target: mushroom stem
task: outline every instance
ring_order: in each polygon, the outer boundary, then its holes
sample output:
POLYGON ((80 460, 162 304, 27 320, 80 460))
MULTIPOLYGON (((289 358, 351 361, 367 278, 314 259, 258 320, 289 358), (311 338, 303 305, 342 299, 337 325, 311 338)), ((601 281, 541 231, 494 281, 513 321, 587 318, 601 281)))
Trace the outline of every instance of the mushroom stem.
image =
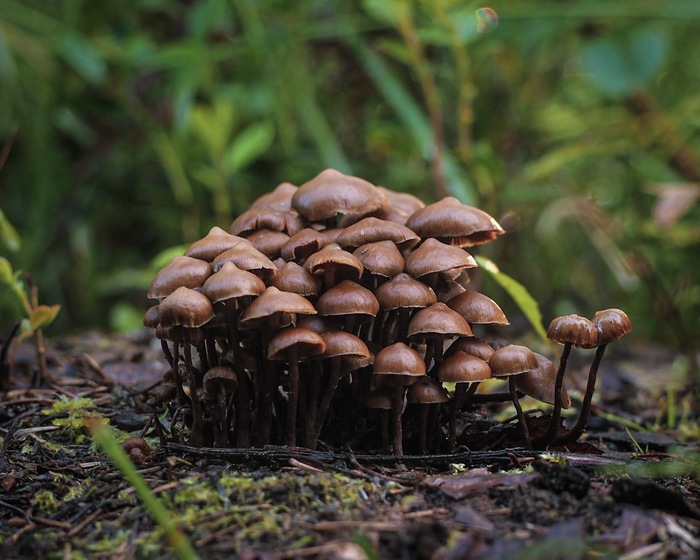
POLYGON ((203 425, 202 408, 197 391, 197 384, 196 373, 192 363, 191 349, 191 345, 187 339, 184 345, 184 358, 190 380, 190 395, 192 414, 192 424, 190 434, 190 444, 194 447, 201 447, 203 443, 203 425))
POLYGON ((427 452, 427 442, 428 420, 429 413, 432 407, 432 404, 419 404, 419 450, 422 454, 427 452))
POLYGON ((551 422, 548 430, 544 437, 543 442, 546 447, 551 444, 556 440, 559 435, 561 413, 562 407, 562 393, 563 381, 568 359, 572 345, 571 343, 565 343, 555 381, 554 406, 552 413, 551 422))
POLYGON ((174 357, 170 350, 167 340, 163 339, 161 339, 161 347, 165 357, 172 369, 173 366, 174 358, 174 357))
POLYGON ((337 386, 342 376, 341 369, 341 357, 335 356, 330 359, 331 365, 329 376, 325 391, 318 406, 316 420, 315 424, 313 428, 312 437, 309 448, 315 449, 319 438, 337 386))
POLYGON ((509 376, 509 390, 511 395, 511 399, 515 408, 518 419, 518 423, 520 428, 524 444, 527 449, 532 449, 532 444, 524 413, 520 404, 515 384, 515 376, 509 376))
POLYGON ((292 346, 289 364, 289 397, 287 413, 286 428, 287 432, 286 437, 286 442, 288 446, 292 447, 296 445, 296 424, 299 394, 299 373, 298 354, 296 346, 292 346))
POLYGON ((607 344, 598 346, 593 362, 590 367, 589 372, 586 389, 579 416, 574 426, 567 432, 561 435, 554 440, 554 444, 559 445, 564 445, 575 442, 582 434, 588 422, 590 415, 592 402, 598 370, 604 354, 607 344))
POLYGON ((387 454, 390 452, 389 441, 390 441, 389 434, 389 411, 384 409, 383 409, 379 411, 380 413, 381 430, 382 444, 382 451, 387 454))
POLYGON ((402 376, 399 376, 395 383, 394 392, 391 409, 393 422, 393 449, 394 455, 403 456, 403 448, 402 443, 403 437, 402 418, 402 414, 404 395, 404 386, 402 376))
POLYGON ((241 370, 237 375, 238 383, 235 418, 234 423, 235 439, 237 447, 250 447, 251 443, 250 426, 250 402, 249 379, 245 371, 241 370))
POLYGON ((457 383, 455 387, 455 391, 450 412, 448 431, 448 447, 449 451, 453 451, 456 446, 456 422, 458 413, 461 409, 467 387, 467 383, 457 383))

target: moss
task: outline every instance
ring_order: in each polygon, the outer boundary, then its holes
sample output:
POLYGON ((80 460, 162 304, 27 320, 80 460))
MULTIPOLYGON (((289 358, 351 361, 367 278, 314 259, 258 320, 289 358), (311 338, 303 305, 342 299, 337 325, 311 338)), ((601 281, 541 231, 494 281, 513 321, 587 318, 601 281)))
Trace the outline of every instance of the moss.
POLYGON ((61 502, 56 497, 54 493, 48 490, 42 490, 35 495, 31 503, 41 512, 48 515, 55 513, 61 507, 61 502))

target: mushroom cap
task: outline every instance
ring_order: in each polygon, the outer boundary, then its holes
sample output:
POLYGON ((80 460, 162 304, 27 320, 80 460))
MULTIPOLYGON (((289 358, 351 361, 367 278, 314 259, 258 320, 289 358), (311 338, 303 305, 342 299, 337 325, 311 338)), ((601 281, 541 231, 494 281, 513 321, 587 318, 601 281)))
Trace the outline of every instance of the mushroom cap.
POLYGON ((611 308, 596 312, 593 319, 593 323, 598 331, 598 344, 601 345, 610 343, 621 338, 632 331, 632 325, 630 319, 624 311, 616 308, 611 308))
POLYGON ((391 221, 405 225, 409 217, 418 210, 425 207, 425 204, 417 197, 411 194, 407 193, 393 191, 382 186, 376 187, 387 198, 387 205, 379 210, 376 214, 377 217, 387 221, 391 221))
POLYGON ((350 333, 342 331, 330 331, 320 335, 326 345, 326 349, 320 357, 324 359, 329 358, 341 358, 340 365, 341 371, 345 373, 356 370, 371 364, 374 359, 366 344, 358 337, 350 333))
POLYGON ((143 319, 143 323, 144 327, 156 329, 159 323, 159 318, 158 311, 159 305, 154 305, 149 308, 144 315, 143 319))
POLYGON ((204 374, 202 384, 203 388, 204 398, 209 400, 218 398, 218 394, 221 389, 230 394, 238 388, 238 381, 235 372, 227 366, 216 366, 211 368, 204 374))
POLYGON ((160 302, 158 311, 160 323, 164 328, 176 326, 191 328, 197 328, 201 327, 214 317, 213 307, 211 301, 204 295, 192 289, 185 287, 180 287, 160 302))
POLYGON ((381 309, 388 310, 400 308, 421 308, 429 306, 437 302, 437 297, 434 291, 430 287, 415 279, 406 273, 399 273, 388 281, 379 286, 375 291, 375 296, 379 302, 381 309))
POLYGON ((595 324, 586 318, 575 314, 571 314, 554 318, 550 323, 547 333, 547 337, 556 342, 563 344, 570 344, 575 347, 586 348, 593 348, 598 346, 598 339, 599 335, 595 324))
POLYGON ((298 213, 290 208, 290 200, 277 200, 265 205, 251 207, 234 220, 229 228, 229 232, 234 235, 241 235, 264 229, 280 232, 287 232, 290 236, 295 234, 305 226, 303 220, 298 213))
POLYGON ((291 260, 278 268, 277 274, 270 280, 270 284, 283 291, 295 293, 306 297, 318 295, 319 289, 317 278, 304 268, 291 260))
POLYGON ((278 313, 291 314, 316 314, 317 312, 313 305, 303 296, 293 293, 281 291, 273 286, 268 286, 264 293, 251 302, 243 313, 240 319, 242 324, 248 323, 255 324, 278 313))
POLYGON ((453 336, 473 336, 471 328, 461 315, 451 309, 444 303, 438 302, 418 311, 413 317, 409 323, 408 328, 408 336, 414 338, 427 338, 453 336))
POLYGON ((147 293, 148 299, 161 299, 171 294, 179 287, 194 288, 202 286, 205 281, 213 272, 212 265, 203 260, 187 256, 176 256, 169 264, 164 267, 157 273, 152 282, 147 293))
POLYGON ((322 334, 328 332, 335 331, 337 328, 332 322, 318 315, 303 315, 297 319, 297 327, 308 329, 318 334, 322 334))
MULTIPOLYGON (((515 382, 516 389, 542 402, 554 405, 555 395, 555 386, 557 374, 557 369, 555 365, 543 355, 538 353, 534 353, 538 363, 537 367, 530 370, 516 377, 515 382)), ((564 384, 562 386, 562 408, 566 409, 571 406, 571 401, 564 384)))
POLYGON ((367 394, 364 401, 364 406, 371 409, 390 410, 392 406, 394 391, 390 385, 379 385, 367 394))
POLYGON ((314 178, 300 186, 292 198, 292 207, 302 216, 310 221, 324 221, 335 217, 340 214, 367 215, 377 210, 386 204, 386 198, 373 184, 360 178, 346 175, 332 169, 326 169, 314 178))
POLYGON ((226 262, 221 268, 206 280, 202 289, 202 293, 210 299, 213 303, 217 303, 231 299, 235 299, 243 297, 257 296, 261 294, 265 291, 266 287, 263 281, 256 275, 244 270, 239 269, 233 262, 226 262))
POLYGON ((280 256, 281 248, 289 241, 290 237, 287 233, 268 229, 260 229, 246 234, 246 239, 258 250, 269 258, 274 259, 280 256))
POLYGON ((298 189, 298 187, 288 182, 282 182, 274 190, 259 197, 251 204, 251 208, 263 208, 273 206, 277 208, 283 207, 287 210, 291 210, 291 201, 294 194, 298 189))
POLYGON ((357 248, 353 253, 360 261, 363 265, 365 270, 374 275, 383 277, 390 278, 402 272, 404 268, 405 261, 401 253, 393 241, 385 240, 364 244, 357 248))
POLYGON ((485 381, 491 377, 491 369, 487 362, 480 358, 470 354, 461 351, 457 351, 443 359, 438 370, 438 378, 440 382, 459 383, 468 383, 485 381))
POLYGON ((412 251, 406 259, 405 270, 413 277, 418 278, 430 274, 449 270, 458 269, 473 268, 478 266, 476 262, 470 254, 461 248, 443 243, 436 239, 430 238, 424 241, 420 246, 412 251))
POLYGON ((465 320, 471 324, 485 324, 508 325, 510 324, 504 313, 498 304, 493 300, 487 296, 478 292, 467 290, 450 299, 447 304, 450 308, 458 312, 465 320))
POLYGON ((382 220, 375 217, 365 217, 359 221, 343 229, 337 238, 336 242, 343 248, 350 247, 355 248, 365 244, 370 243, 387 240, 392 242, 402 250, 409 249, 417 244, 421 239, 411 230, 405 226, 394 222, 382 220))
POLYGON ((287 261, 303 261, 311 255, 319 250, 330 242, 329 235, 324 231, 318 231, 312 228, 303 228, 291 237, 281 248, 281 256, 287 261))
POLYGON ((347 315, 375 317, 379 311, 379 303, 374 295, 371 291, 357 283, 349 280, 345 280, 324 292, 319 298, 316 307, 319 314, 326 316, 343 316, 347 315))
POLYGON ((482 244, 492 241, 504 232, 501 226, 492 216, 480 209, 463 204, 453 197, 447 197, 439 201, 416 211, 408 218, 406 225, 422 238, 435 238, 450 244, 465 247, 482 244))
POLYGON ((437 404, 449 401, 449 395, 447 391, 443 386, 426 375, 420 378, 409 387, 406 396, 407 403, 424 404, 437 404))
POLYGON ((493 377, 505 377, 522 374, 538 367, 538 362, 534 353, 527 347, 520 345, 510 344, 495 351, 489 360, 489 365, 491 369, 493 377))
POLYGON ((315 275, 323 275, 329 267, 335 269, 336 283, 340 278, 344 279, 357 280, 362 276, 364 268, 359 259, 350 253, 340 248, 340 246, 334 243, 330 243, 315 253, 308 257, 304 265, 305 268, 315 275))
POLYGON ((423 359, 419 353, 402 342, 397 342, 380 350, 376 355, 373 366, 374 375, 393 375, 416 376, 426 375, 426 365, 423 359))
POLYGON ((273 262, 265 255, 254 247, 249 241, 245 240, 245 242, 240 243, 216 257, 212 263, 214 271, 218 271, 226 262, 233 262, 239 269, 248 271, 260 277, 263 281, 267 281, 275 275, 277 269, 273 262))
POLYGON ((211 262, 220 254, 225 251, 232 248, 243 240, 243 238, 231 234, 217 226, 213 226, 205 237, 191 244, 183 255, 211 262))
POLYGON ((453 342, 446 351, 446 356, 460 351, 477 357, 486 362, 488 361, 495 350, 490 344, 475 337, 460 337, 453 342))
POLYGON ((298 327, 290 327, 280 330, 271 340, 268 347, 268 359, 275 361, 286 361, 293 359, 300 361, 322 354, 326 350, 326 345, 321 335, 309 329, 298 327))

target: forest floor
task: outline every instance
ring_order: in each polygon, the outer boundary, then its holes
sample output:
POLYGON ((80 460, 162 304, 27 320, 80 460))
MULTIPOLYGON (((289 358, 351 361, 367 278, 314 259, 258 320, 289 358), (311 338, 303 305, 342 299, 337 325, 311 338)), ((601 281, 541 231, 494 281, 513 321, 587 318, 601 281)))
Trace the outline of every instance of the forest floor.
MULTIPOLYGON (((243 452, 239 450, 196 450, 159 439, 152 410, 145 404, 148 389, 158 382, 167 366, 149 335, 111 336, 92 334, 49 342, 50 380, 36 381, 36 357, 29 345, 19 348, 8 388, 0 394, 0 558, 175 558, 161 526, 155 524, 131 485, 93 442, 83 425, 87 415, 106 418, 117 437, 143 436, 149 446, 139 458, 138 471, 202 558, 282 559, 286 558, 403 559, 603 559, 607 558, 642 559, 697 558, 700 553, 700 420, 697 414, 697 392, 680 382, 669 391, 674 353, 648 347, 630 348, 604 362, 598 384, 595 410, 585 437, 575 445, 545 453, 511 447, 459 449, 455 455, 393 457, 275 447, 243 452)), ((573 365, 574 381, 569 388, 577 405, 579 401, 584 364, 573 365)), ((546 415, 531 413, 533 425, 546 415)))

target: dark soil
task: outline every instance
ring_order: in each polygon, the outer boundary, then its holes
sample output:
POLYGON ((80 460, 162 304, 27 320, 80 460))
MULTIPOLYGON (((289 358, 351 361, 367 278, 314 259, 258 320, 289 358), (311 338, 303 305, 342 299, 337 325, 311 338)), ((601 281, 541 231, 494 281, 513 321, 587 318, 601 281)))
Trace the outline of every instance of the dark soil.
MULTIPOLYGON (((124 477, 93 444, 82 423, 85 416, 97 414, 109 420, 119 438, 142 437, 148 445, 131 456, 150 488, 159 496, 202 558, 424 558, 455 559, 696 558, 700 552, 700 472, 699 425, 693 393, 677 386, 670 404, 667 391, 673 354, 641 347, 628 356, 611 356, 600 376, 596 409, 584 441, 546 453, 495 445, 494 441, 508 442, 513 427, 488 421, 504 407, 475 410, 460 442, 466 444, 455 455, 391 457, 325 449, 196 450, 171 442, 168 414, 154 412, 144 403, 166 367, 158 347, 147 334, 129 337, 91 335, 50 344, 50 378, 37 383, 35 356, 30 346, 22 347, 15 358, 9 386, 0 398, 0 558, 174 558, 161 527, 156 526, 124 477), (668 405, 675 404, 678 413, 668 429, 668 405), (489 428, 486 439, 474 426, 489 428)), ((542 411, 529 413, 533 430, 547 423, 542 411)))

